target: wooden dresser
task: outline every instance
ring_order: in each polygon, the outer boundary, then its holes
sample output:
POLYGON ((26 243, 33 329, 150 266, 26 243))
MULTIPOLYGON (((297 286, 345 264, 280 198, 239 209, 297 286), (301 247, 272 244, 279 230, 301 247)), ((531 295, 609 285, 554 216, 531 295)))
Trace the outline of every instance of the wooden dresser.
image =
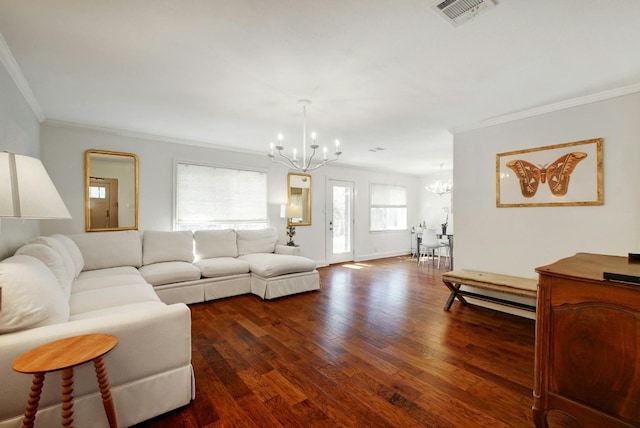
POLYGON ((603 280, 603 272, 610 272, 640 277, 640 262, 630 262, 624 257, 580 253, 536 269, 539 275, 535 353, 535 374, 533 416, 536 427, 548 427, 548 415, 561 415, 571 426, 594 427, 639 427, 640 421, 640 285, 603 280))

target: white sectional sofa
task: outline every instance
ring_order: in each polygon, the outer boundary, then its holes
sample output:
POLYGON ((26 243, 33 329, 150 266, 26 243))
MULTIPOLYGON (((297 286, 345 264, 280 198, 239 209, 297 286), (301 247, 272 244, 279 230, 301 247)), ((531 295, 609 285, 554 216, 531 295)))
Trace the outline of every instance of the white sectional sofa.
MULTIPOLYGON (((2 307, 0 311, 0 427, 19 427, 29 394, 32 376, 14 372, 10 366, 16 358, 31 349, 48 342, 67 337, 93 333, 109 333, 118 337, 118 345, 104 357, 119 425, 129 426, 190 403, 194 396, 194 382, 191 361, 191 321, 189 308, 183 303, 168 305, 162 302, 136 269, 130 266, 110 266, 120 259, 141 260, 140 247, 125 254, 107 253, 98 259, 82 255, 70 238, 61 236, 41 237, 20 248, 15 255, 0 262, 0 286, 2 290, 2 307), (93 265, 103 267, 83 271, 93 265)), ((87 364, 76 369, 74 379, 74 418, 76 426, 108 427, 93 365, 87 364)), ((46 375, 35 426, 51 427, 61 425, 61 380, 59 371, 46 375)))
MULTIPOLYGON (((297 293, 319 289, 319 275, 314 261, 298 255, 299 248, 277 244, 278 236, 276 228, 257 230, 205 230, 193 232, 187 231, 145 231, 143 235, 142 262, 139 271, 148 283, 152 284, 160 299, 166 303, 180 302, 189 304, 244 294, 252 293, 263 299, 271 299, 297 293)), ((84 235, 71 236, 83 251, 90 251, 93 244, 85 245, 83 241, 88 239, 95 244, 95 238, 84 235)))
MULTIPOLYGON (((119 343, 105 358, 119 425, 129 426, 187 404, 194 398, 195 384, 191 362, 191 322, 188 304, 248 293, 269 299, 320 288, 314 261, 296 255, 298 248, 277 245, 277 232, 274 228, 255 231, 144 232, 142 239, 138 231, 101 232, 64 236, 38 237, 18 249, 15 255, 0 262, 0 286, 2 290, 2 307, 0 311, 0 428, 20 426, 32 377, 12 371, 11 363, 21 354, 44 343, 71 336, 92 333, 107 333, 117 335, 119 343)), ((77 426, 103 427, 107 424, 92 364, 76 369, 74 393, 74 417, 77 426)), ((60 374, 47 374, 36 421, 37 426, 55 426, 60 424, 60 374)))

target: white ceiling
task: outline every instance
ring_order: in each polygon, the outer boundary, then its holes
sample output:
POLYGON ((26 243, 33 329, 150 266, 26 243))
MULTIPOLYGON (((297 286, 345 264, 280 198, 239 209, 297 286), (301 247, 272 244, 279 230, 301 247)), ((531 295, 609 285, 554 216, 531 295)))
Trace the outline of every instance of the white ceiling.
POLYGON ((339 137, 344 148, 341 163, 421 175, 452 167, 452 136, 448 129, 466 127, 493 118, 610 89, 640 84, 640 0, 499 0, 496 7, 455 29, 431 10, 432 0, 113 0, 0 0, 0 31, 46 119, 128 131, 265 153, 279 131, 285 134, 285 146, 301 145, 302 114, 297 99, 308 98, 314 103, 308 108, 308 127, 316 130, 321 144, 339 137))

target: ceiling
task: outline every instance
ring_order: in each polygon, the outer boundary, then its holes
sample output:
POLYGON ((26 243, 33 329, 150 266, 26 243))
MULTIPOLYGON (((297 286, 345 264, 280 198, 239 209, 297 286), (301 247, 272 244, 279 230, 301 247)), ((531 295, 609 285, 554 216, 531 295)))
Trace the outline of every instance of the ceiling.
POLYGON ((431 10, 432 0, 112 0, 106 1, 66 0, 0 0, 0 32, 33 94, 32 106, 44 119, 147 134, 167 139, 265 153, 279 131, 285 135, 284 147, 301 146, 302 110, 296 100, 308 98, 307 127, 316 130, 321 145, 340 137, 344 154, 339 160, 342 164, 413 174, 427 174, 452 167, 452 129, 465 128, 489 119, 603 91, 640 83, 640 0, 497 0, 496 7, 455 28, 431 10))

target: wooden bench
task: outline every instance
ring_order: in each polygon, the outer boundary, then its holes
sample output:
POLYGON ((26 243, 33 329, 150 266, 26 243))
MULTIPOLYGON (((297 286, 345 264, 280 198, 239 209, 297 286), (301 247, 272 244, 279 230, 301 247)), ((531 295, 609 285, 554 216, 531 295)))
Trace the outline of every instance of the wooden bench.
POLYGON ((456 298, 463 304, 468 304, 464 297, 469 297, 530 311, 536 312, 536 306, 500 298, 499 297, 489 296, 461 289, 463 285, 519 296, 533 297, 537 297, 537 280, 493 273, 470 270, 459 270, 447 272, 442 274, 442 279, 445 285, 450 289, 451 293, 444 307, 445 312, 449 310, 453 302, 456 298))

